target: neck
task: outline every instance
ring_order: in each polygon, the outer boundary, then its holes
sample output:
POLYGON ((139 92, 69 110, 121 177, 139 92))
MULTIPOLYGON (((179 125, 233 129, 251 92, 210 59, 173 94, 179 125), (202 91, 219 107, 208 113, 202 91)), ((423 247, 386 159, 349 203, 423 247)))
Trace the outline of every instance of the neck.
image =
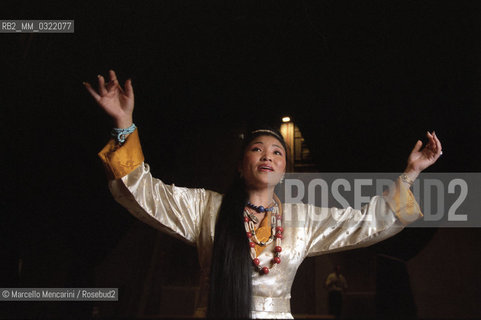
POLYGON ((266 208, 270 205, 271 205, 273 200, 274 188, 266 188, 262 189, 248 190, 249 197, 249 201, 253 204, 257 206, 263 206, 266 208))

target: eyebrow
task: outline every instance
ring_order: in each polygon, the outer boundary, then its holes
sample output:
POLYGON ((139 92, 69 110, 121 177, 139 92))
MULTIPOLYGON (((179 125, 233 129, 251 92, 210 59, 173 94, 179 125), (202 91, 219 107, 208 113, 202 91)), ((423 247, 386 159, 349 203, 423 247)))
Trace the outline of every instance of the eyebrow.
MULTIPOLYGON (((281 149, 282 150, 284 150, 284 148, 276 144, 272 144, 272 145, 281 149)), ((260 141, 252 143, 252 145, 257 144, 264 144, 263 142, 260 141)))

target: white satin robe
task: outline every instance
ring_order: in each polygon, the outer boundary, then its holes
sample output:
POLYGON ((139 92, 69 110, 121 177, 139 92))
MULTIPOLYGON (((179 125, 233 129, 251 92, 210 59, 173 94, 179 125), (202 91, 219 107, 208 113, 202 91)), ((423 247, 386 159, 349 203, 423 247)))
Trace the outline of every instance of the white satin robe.
MULTIPOLYGON (((290 291, 297 270, 304 258, 325 253, 368 246, 392 236, 402 230, 404 225, 398 211, 403 207, 398 205, 396 213, 392 211, 387 199, 382 196, 376 196, 360 210, 352 209, 321 208, 304 204, 284 204, 283 211, 284 236, 282 242, 281 262, 266 275, 261 275, 253 270, 252 274, 253 294, 252 318, 292 318, 290 311, 290 291), (323 220, 317 219, 322 214, 328 214, 328 219, 323 220), (374 221, 366 223, 361 220, 370 216, 374 221)), ((160 180, 153 178, 147 164, 143 163, 122 178, 110 181, 109 186, 114 198, 130 212, 139 219, 158 229, 182 239, 197 247, 201 270, 200 292, 195 315, 205 315, 208 295, 208 280, 214 236, 216 218, 222 201, 222 194, 204 189, 185 188, 165 184, 160 180)), ((258 257, 262 265, 269 265, 273 257, 273 241, 258 257)), ((411 204, 410 221, 422 216, 418 206, 411 204)), ((404 184, 398 182, 399 188, 409 189, 404 184)))

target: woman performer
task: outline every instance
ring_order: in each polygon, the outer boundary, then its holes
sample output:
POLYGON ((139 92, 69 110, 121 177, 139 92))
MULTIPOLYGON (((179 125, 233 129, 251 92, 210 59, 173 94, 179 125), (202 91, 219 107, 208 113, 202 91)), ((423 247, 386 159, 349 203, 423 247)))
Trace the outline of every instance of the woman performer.
POLYGON ((139 140, 138 131, 132 121, 134 105, 134 95, 131 81, 127 79, 123 89, 119 84, 115 72, 110 70, 110 80, 107 84, 102 76, 98 76, 98 92, 85 82, 86 88, 103 110, 114 119, 114 136, 99 154, 107 170, 109 178, 109 187, 115 199, 136 217, 158 229, 183 239, 197 247, 201 269, 201 286, 196 312, 198 316, 230 318, 292 318, 290 311, 290 290, 298 267, 305 257, 370 245, 396 234, 407 224, 423 216, 409 188, 420 172, 434 163, 441 154, 441 144, 434 133, 426 133, 429 141, 423 150, 421 141, 417 142, 408 159, 407 168, 387 193, 382 196, 376 196, 360 210, 352 209, 321 208, 304 204, 281 204, 273 189, 281 181, 286 169, 286 144, 278 132, 263 128, 251 132, 244 140, 243 155, 238 168, 240 175, 225 195, 203 189, 192 189, 166 185, 162 181, 151 176, 149 166, 145 163, 139 140), (286 215, 293 219, 286 222, 286 215))

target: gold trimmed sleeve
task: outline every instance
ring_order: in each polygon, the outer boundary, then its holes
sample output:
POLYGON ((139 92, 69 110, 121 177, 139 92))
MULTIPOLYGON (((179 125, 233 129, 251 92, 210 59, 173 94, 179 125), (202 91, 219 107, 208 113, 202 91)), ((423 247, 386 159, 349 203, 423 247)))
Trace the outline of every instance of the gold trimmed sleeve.
POLYGON ((119 179, 125 176, 144 162, 144 156, 142 151, 137 128, 135 131, 130 134, 122 145, 120 145, 112 138, 98 154, 104 165, 107 176, 110 180, 119 179))
POLYGON ((413 194, 407 184, 398 178, 393 186, 388 193, 384 195, 389 206, 396 216, 400 221, 405 226, 415 221, 423 216, 420 208, 413 194))

